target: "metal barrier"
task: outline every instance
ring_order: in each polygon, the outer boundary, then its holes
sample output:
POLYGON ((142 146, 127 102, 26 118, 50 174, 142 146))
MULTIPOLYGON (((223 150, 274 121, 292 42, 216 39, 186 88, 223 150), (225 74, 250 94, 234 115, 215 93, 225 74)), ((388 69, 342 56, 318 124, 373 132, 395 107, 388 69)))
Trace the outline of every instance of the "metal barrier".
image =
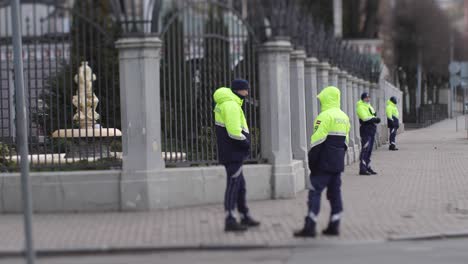
POLYGON ((445 104, 431 104, 429 105, 421 105, 419 109, 419 118, 418 123, 423 127, 431 125, 447 118, 448 118, 447 105, 445 104))

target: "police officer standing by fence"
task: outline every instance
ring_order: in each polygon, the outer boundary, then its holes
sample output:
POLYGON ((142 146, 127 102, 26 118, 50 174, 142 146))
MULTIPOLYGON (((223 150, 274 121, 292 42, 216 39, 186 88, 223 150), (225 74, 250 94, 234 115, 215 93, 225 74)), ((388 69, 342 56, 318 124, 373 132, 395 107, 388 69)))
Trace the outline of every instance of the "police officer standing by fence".
POLYGON ((248 127, 242 107, 243 101, 249 92, 249 85, 248 81, 240 79, 233 80, 230 88, 223 87, 216 90, 213 96, 216 104, 215 109, 215 122, 217 141, 219 162, 224 165, 227 175, 227 182, 224 200, 224 206, 226 214, 225 223, 225 232, 234 232, 245 231, 249 227, 258 226, 260 223, 256 221, 250 216, 246 201, 246 184, 243 173, 243 161, 248 158, 250 151, 250 136, 248 127), (242 221, 238 223, 235 217, 235 212, 236 205, 242 221))
POLYGON ((399 112, 397 106, 397 101, 396 97, 392 96, 387 102, 386 110, 388 129, 389 127, 389 150, 392 151, 397 151, 396 144, 396 137, 399 126, 399 112))
POLYGON ((341 174, 344 170, 345 163, 344 160, 347 147, 350 124, 348 116, 340 109, 340 92, 338 88, 334 87, 327 87, 318 95, 321 105, 321 112, 316 119, 314 123, 314 130, 311 140, 312 146, 308 154, 308 159, 310 171, 310 182, 308 200, 308 212, 303 229, 294 233, 296 237, 316 237, 316 225, 317 219, 320 209, 320 204, 322 191, 327 187, 327 197, 331 205, 331 214, 328 226, 323 232, 324 235, 330 235, 335 236, 339 235, 339 228, 342 209, 341 182, 341 174))
POLYGON ((373 175, 378 174, 370 167, 371 160, 371 156, 375 140, 375 136, 377 129, 376 125, 381 122, 380 118, 376 116, 376 112, 370 103, 370 97, 368 93, 364 92, 361 96, 361 100, 357 102, 356 108, 356 112, 358 116, 360 124, 361 149, 360 158, 360 168, 359 175, 373 175))

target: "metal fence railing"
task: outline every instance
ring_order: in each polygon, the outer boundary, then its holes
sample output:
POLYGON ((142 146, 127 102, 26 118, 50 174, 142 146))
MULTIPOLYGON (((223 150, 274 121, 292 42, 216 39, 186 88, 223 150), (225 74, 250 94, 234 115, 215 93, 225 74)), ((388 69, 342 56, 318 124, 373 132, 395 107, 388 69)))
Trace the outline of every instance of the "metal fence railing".
MULTIPOLYGON (((24 73, 28 119, 28 141, 30 152, 29 158, 32 170, 53 170, 102 169, 120 167, 121 146, 118 65, 118 54, 114 46, 115 37, 118 31, 107 8, 103 5, 103 1, 80 0, 74 2, 73 7, 67 8, 62 5, 63 1, 30 1, 26 4, 22 4, 23 46, 24 73)), ((17 152, 15 105, 13 79, 14 81, 10 17, 10 6, 5 6, 0 11, 0 39, 0 165, 3 171, 17 171, 19 159, 17 152)))
MULTIPOLYGON (((29 120, 28 140, 32 170, 103 169, 120 167, 122 154, 120 124, 120 104, 118 54, 114 44, 118 37, 157 33, 163 42, 160 73, 161 97, 162 154, 168 166, 217 164, 217 154, 214 124, 212 95, 216 88, 229 85, 232 79, 241 78, 249 80, 251 87, 250 97, 244 101, 244 109, 252 137, 251 157, 248 162, 261 163, 260 130, 257 47, 269 38, 281 35, 289 36, 294 48, 305 48, 308 57, 316 57, 362 79, 377 83, 380 72, 380 62, 356 51, 315 20, 309 11, 315 8, 311 5, 304 11, 304 1, 236 1, 210 0, 170 1, 171 5, 165 5, 165 1, 155 1, 152 6, 136 0, 123 0, 32 1, 22 3, 26 102, 29 120)), ((16 150, 16 135, 10 16, 10 7, 4 4, 0 9, 0 166, 3 170, 15 171, 19 160, 16 150)))
POLYGON ((419 113, 418 117, 419 117, 418 123, 423 127, 434 124, 447 118, 448 118, 448 108, 447 104, 428 104, 426 105, 421 105, 419 109, 419 113))
POLYGON ((214 127, 214 103, 212 97, 214 91, 220 87, 229 87, 231 80, 235 78, 243 78, 249 80, 251 87, 250 97, 244 101, 244 109, 252 137, 252 148, 250 162, 260 162, 259 125, 258 80, 257 67, 256 40, 248 25, 235 10, 214 1, 194 1, 183 8, 170 12, 163 18, 164 24, 162 31, 163 46, 161 72, 162 138, 166 164, 170 166, 212 164, 217 162, 217 154, 214 127))

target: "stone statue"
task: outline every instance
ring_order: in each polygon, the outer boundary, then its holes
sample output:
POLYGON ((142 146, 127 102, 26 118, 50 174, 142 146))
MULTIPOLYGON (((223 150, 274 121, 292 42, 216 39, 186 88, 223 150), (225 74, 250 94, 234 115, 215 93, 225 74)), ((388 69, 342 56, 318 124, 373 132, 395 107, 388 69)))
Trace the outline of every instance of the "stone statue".
POLYGON ((96 80, 96 76, 88 65, 88 62, 83 61, 78 69, 78 73, 74 76, 74 82, 78 84, 77 94, 72 97, 72 103, 78 109, 72 119, 79 124, 79 128, 63 129, 56 130, 52 134, 52 138, 65 138, 68 143, 65 151, 66 155, 64 157, 69 162, 75 162, 84 159, 93 160, 109 157, 117 157, 115 152, 110 150, 110 146, 111 142, 122 135, 121 131, 116 128, 107 128, 101 127, 97 121, 101 116, 95 111, 99 102, 97 96, 93 93, 92 82, 96 80), (102 140, 94 140, 99 137, 102 140))
POLYGON ((99 101, 95 94, 93 92, 92 86, 92 82, 96 80, 96 76, 88 65, 88 61, 83 61, 80 66, 78 70, 78 74, 74 76, 74 80, 78 85, 77 94, 73 96, 72 101, 73 105, 77 108, 77 111, 73 118, 74 121, 78 122, 81 129, 94 128, 98 119, 100 119, 100 115, 96 111, 97 105, 99 101))

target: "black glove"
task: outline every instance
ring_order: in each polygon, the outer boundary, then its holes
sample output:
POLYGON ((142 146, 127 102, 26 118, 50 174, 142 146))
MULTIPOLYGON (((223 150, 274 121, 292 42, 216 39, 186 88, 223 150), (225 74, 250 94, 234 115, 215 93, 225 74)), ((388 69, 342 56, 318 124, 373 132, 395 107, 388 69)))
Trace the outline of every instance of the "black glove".
POLYGON ((378 124, 382 121, 381 120, 379 117, 375 117, 371 120, 373 120, 373 123, 378 124))

